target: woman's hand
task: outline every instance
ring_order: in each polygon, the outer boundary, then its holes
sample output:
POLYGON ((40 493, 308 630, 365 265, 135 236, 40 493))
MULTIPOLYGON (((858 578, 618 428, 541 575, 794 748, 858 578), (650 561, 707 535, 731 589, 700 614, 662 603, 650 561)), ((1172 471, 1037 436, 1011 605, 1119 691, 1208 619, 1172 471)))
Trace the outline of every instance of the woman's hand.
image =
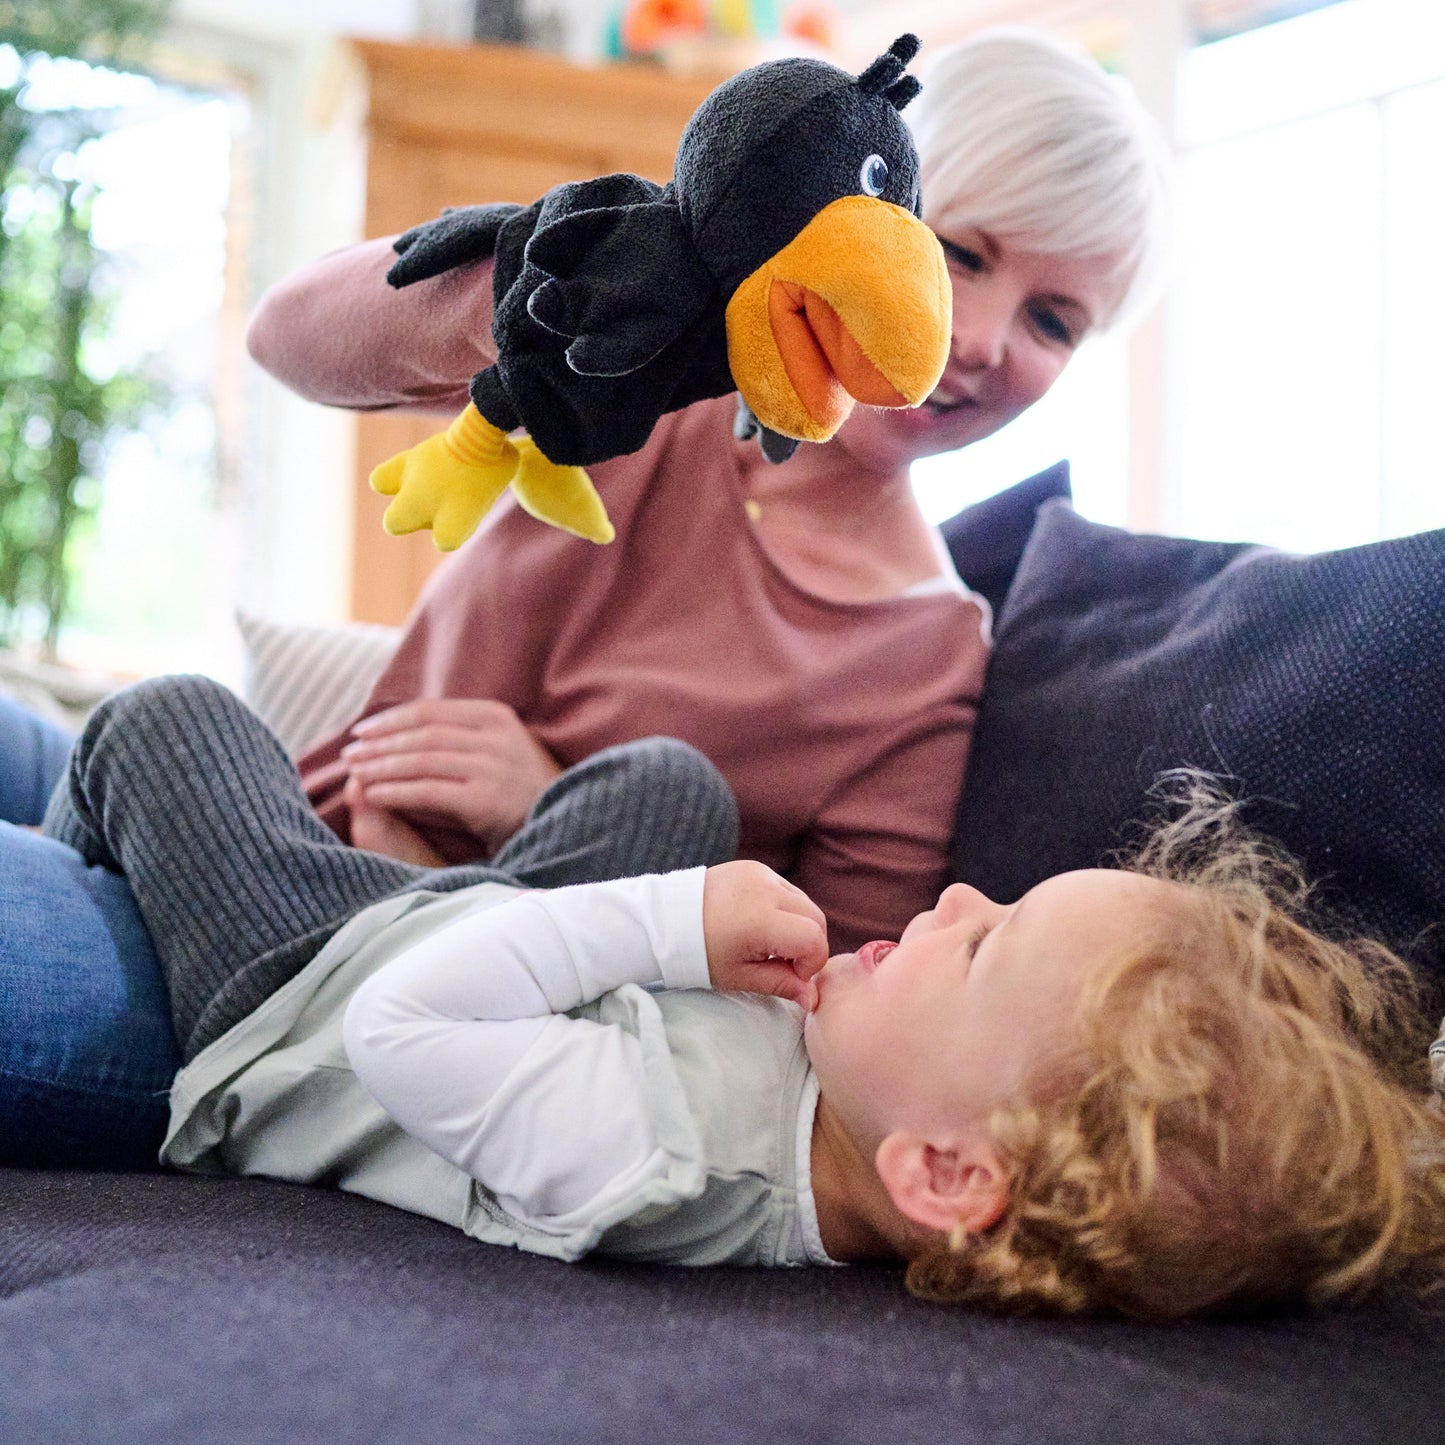
POLYGON ((397 706, 360 721, 352 729, 354 739, 341 753, 369 808, 460 828, 478 838, 488 855, 494 852, 521 826, 540 794, 563 771, 553 756, 535 739, 510 706, 496 701, 471 699, 426 699, 397 706))
POLYGON ((708 868, 704 881, 703 923, 710 978, 717 989, 754 992, 789 999, 810 1010, 816 1005, 815 975, 822 969, 828 958, 826 921, 822 912, 803 892, 762 863, 740 860, 708 868))
POLYGON ((354 847, 426 867, 445 867, 445 860, 429 846, 417 831, 394 814, 367 804, 363 790, 355 779, 349 779, 344 786, 342 796, 349 809, 351 842, 354 847))

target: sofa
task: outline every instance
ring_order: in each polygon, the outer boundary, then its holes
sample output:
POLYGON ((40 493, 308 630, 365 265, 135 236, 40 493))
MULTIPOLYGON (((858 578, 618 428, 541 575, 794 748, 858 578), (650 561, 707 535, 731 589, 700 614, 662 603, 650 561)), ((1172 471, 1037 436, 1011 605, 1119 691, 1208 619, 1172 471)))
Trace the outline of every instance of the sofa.
MULTIPOLYGON (((1023 1321, 930 1306, 908 1297, 896 1269, 765 1272, 562 1264, 482 1245, 431 1221, 321 1189, 166 1174, 0 1169, 0 1442, 403 1442, 407 1444, 666 1441, 1022 1445, 1151 1442, 1421 1442, 1445 1439, 1445 1313, 1401 1288, 1351 1308, 1146 1326, 1110 1320, 1023 1321)), ((1385 938, 1433 978, 1445 976, 1438 924, 1445 914, 1445 532, 1304 558, 1244 545, 1134 536, 1076 516, 1062 465, 962 514, 944 528, 959 568, 995 606, 995 646, 954 841, 955 873, 1006 901, 1053 871, 1110 862, 1157 805, 1153 780, 1170 766, 1208 767, 1246 802, 1246 817, 1288 846, 1318 879, 1321 925, 1385 938)))

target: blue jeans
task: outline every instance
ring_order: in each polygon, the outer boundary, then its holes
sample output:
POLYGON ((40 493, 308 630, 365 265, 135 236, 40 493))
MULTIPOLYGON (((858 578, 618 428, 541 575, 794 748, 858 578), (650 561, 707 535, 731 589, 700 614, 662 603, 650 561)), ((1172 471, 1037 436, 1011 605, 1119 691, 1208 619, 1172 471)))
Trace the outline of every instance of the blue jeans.
POLYGON ((19 825, 38 826, 42 821, 48 800, 65 766, 73 738, 11 698, 0 694, 0 820, 19 825))
POLYGON ((38 823, 68 755, 70 738, 14 702, 0 697, 0 817, 0 900, 0 1164, 153 1169, 168 1115, 167 1091, 179 1062, 161 970, 124 878, 84 862, 73 849, 10 824, 38 823))

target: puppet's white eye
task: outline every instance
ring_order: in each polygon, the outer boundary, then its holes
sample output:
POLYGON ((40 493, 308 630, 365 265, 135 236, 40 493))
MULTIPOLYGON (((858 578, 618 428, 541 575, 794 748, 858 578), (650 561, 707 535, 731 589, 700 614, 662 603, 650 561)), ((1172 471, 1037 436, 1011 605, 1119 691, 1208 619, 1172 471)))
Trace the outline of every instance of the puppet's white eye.
POLYGON ((875 197, 881 195, 886 185, 889 171, 886 161, 880 155, 872 154, 865 159, 860 170, 860 187, 865 194, 875 197))

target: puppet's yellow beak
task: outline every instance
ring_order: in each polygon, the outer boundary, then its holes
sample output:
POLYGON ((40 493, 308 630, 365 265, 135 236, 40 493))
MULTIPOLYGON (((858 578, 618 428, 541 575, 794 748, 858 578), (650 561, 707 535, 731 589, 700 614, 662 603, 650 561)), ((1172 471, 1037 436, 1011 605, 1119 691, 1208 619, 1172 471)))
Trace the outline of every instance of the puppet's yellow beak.
POLYGON ((951 288, 942 247, 928 227, 903 208, 862 195, 844 197, 823 208, 799 234, 740 284, 725 309, 730 370, 741 394, 760 423, 786 436, 817 442, 831 438, 857 402, 884 407, 917 406, 935 389, 947 361, 951 330, 951 288))

